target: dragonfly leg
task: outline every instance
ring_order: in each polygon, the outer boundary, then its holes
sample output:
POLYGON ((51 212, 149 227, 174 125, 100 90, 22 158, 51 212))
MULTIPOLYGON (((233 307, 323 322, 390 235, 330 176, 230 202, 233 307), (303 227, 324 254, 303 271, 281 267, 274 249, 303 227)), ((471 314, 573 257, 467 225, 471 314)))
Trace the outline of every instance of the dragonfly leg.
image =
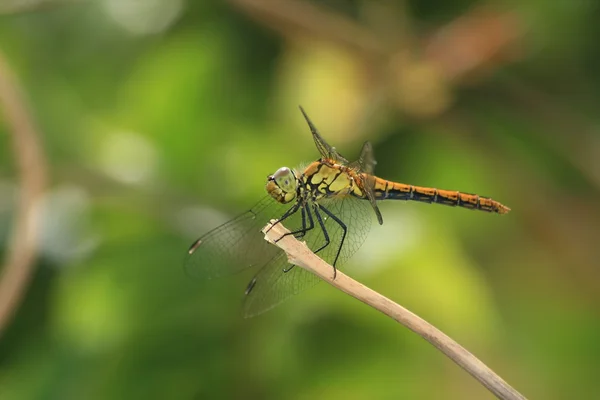
MULTIPOLYGON (((292 234, 298 239, 303 238, 307 231, 314 229, 314 221, 311 213, 309 208, 303 207, 301 211, 302 213, 302 221, 303 229, 295 232, 291 232, 283 235, 281 238, 277 239, 277 241, 287 235, 292 234), (306 227, 306 215, 308 215, 309 227, 306 227), (296 234, 300 234, 297 237, 296 234)), ((286 273, 293 269, 296 265, 292 265, 285 268, 284 267, 283 272, 286 273)))
MULTIPOLYGON (((330 238, 322 218, 319 212, 319 207, 329 215, 331 215, 331 213, 320 205, 315 205, 314 213, 317 219, 322 230, 325 238, 325 243, 321 247, 314 251, 315 255, 316 254, 325 248, 330 244, 330 238)), ((334 271, 333 279, 337 278, 336 277, 337 271, 335 265, 335 261, 333 265, 334 271)), ((345 236, 345 230, 344 235, 342 239, 342 243, 345 236)), ((338 254, 339 256, 339 249, 338 254)), ((337 255, 336 260, 337 262, 337 255)))
POLYGON ((336 256, 333 263, 334 269, 334 280, 335 278, 336 272, 335 267, 345 241, 345 240, 347 233, 347 227, 345 223, 327 209, 321 205, 318 205, 318 207, 341 227, 343 231, 343 234, 337 252, 336 256))
POLYGON ((271 225, 268 229, 266 233, 268 233, 275 225, 280 223, 298 211, 298 209, 300 206, 300 202, 296 202, 293 206, 284 213, 280 218, 276 220, 276 222, 271 225))
POLYGON ((305 234, 307 230, 306 223, 306 212, 305 207, 302 207, 301 212, 302 228, 294 233, 294 237, 298 239, 304 237, 305 234))
MULTIPOLYGON (((315 215, 324 234, 325 239, 325 243, 320 247, 313 252, 316 254, 318 253, 327 247, 330 243, 330 239, 327 231, 321 216, 316 206, 314 210, 315 215)), ((311 229, 315 226, 313 221, 311 212, 309 208, 305 208, 307 214, 311 225, 311 229)), ((288 272, 293 269, 296 265, 291 265, 283 270, 283 272, 288 272)), ((336 270, 334 265, 334 280, 336 275, 336 270)))
POLYGON ((314 222, 311 215, 309 210, 305 207, 302 207, 301 211, 302 215, 302 227, 301 229, 283 234, 282 236, 275 240, 275 243, 284 238, 285 236, 292 235, 297 238, 303 238, 306 233, 314 228, 314 222), (308 215, 309 225, 310 226, 306 227, 306 215, 308 215))

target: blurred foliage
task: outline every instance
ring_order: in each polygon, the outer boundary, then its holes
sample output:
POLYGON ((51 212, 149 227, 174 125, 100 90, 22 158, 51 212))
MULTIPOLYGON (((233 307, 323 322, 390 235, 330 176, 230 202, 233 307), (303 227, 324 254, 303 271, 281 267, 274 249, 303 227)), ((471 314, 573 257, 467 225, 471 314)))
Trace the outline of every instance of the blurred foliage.
MULTIPOLYGON (((105 0, 75 2, 46 0, 38 3, 10 1, 0 11, 0 48, 23 87, 40 130, 53 181, 44 206, 41 254, 24 300, 0 341, 0 399, 80 399, 345 398, 476 399, 492 397, 477 382, 415 335, 324 284, 255 319, 243 320, 238 311, 248 274, 209 282, 193 282, 183 273, 182 260, 191 241, 224 220, 248 208, 264 193, 264 177, 283 165, 293 166, 318 157, 297 106, 302 103, 327 140, 349 158, 358 155, 362 141, 373 140, 380 176, 403 182, 479 193, 500 200, 514 210, 505 217, 412 203, 382 204, 385 225, 373 227, 365 245, 346 267, 350 274, 441 328, 531 399, 591 398, 600 391, 599 241, 600 221, 599 48, 596 43, 600 7, 595 1, 429 1, 381 2, 335 0, 309 3, 329 17, 343 18, 376 33, 379 43, 410 43, 397 64, 388 64, 336 41, 338 24, 308 18, 314 33, 251 8, 261 1, 105 0), (478 7, 508 11, 523 24, 513 55, 457 78, 440 72, 426 59, 425 42, 478 7), (396 82, 390 65, 404 65, 409 72, 396 82), (318 33, 330 28, 330 38, 318 33)), ((17 183, 8 128, 0 122, 0 254, 6 252, 17 183)), ((284 14, 289 1, 278 3, 284 14)))

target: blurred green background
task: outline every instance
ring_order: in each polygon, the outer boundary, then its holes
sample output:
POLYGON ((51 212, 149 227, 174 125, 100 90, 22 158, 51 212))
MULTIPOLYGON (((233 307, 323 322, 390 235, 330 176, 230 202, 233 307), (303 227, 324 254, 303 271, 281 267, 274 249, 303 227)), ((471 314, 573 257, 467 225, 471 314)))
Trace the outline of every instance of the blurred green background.
MULTIPOLYGON (((493 397, 481 385, 422 339, 359 302, 321 284, 257 318, 242 319, 239 309, 248 274, 206 282, 190 281, 181 266, 188 246, 201 234, 247 208, 264 195, 264 178, 278 168, 315 160, 318 155, 297 105, 303 105, 325 138, 349 159, 358 156, 363 140, 373 141, 380 176, 402 182, 489 195, 512 208, 511 214, 500 216, 426 204, 397 202, 383 203, 384 226, 373 225, 367 242, 345 268, 350 275, 430 321, 475 354, 530 399, 592 399, 600 390, 600 232, 600 46, 600 3, 592 1, 367 1, 152 0, 44 1, 0 1, 0 53, 27 101, 47 161, 48 187, 41 206, 40 245, 34 272, 0 337, 0 399, 480 399, 493 397)), ((7 257, 20 184, 10 127, 0 108, 0 254, 7 257)))

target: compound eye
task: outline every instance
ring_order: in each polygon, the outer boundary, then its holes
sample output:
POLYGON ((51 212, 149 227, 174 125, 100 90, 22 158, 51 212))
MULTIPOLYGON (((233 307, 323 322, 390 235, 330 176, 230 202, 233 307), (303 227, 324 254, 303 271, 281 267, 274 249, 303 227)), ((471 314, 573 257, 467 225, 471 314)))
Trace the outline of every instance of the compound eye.
POLYGON ((283 167, 279 169, 273 174, 273 178, 277 181, 281 180, 280 179, 288 177, 291 173, 290 169, 286 167, 283 167))
POLYGON ((290 169, 286 167, 282 167, 274 173, 273 177, 278 186, 283 190, 288 192, 295 190, 295 179, 293 173, 290 169))

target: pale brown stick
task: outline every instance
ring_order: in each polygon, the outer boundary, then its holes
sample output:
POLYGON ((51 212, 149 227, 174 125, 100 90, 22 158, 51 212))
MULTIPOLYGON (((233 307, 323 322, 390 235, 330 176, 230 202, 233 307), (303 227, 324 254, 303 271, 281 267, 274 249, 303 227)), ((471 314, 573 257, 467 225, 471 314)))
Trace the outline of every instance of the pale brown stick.
POLYGON ((305 244, 300 242, 291 235, 282 236, 289 231, 280 223, 273 225, 274 220, 262 230, 266 240, 276 245, 286 252, 290 263, 301 267, 318 276, 326 282, 392 318, 422 337, 442 352, 481 383, 499 399, 516 400, 524 400, 525 398, 476 357, 435 327, 396 303, 338 271, 334 281, 333 276, 333 267, 325 262, 313 253, 305 244))
POLYGON ((12 139, 14 156, 16 160, 20 179, 19 201, 14 219, 12 234, 0 280, 0 334, 17 308, 24 293, 31 276, 37 249, 37 239, 39 226, 39 203, 44 191, 46 180, 46 165, 37 133, 16 80, 13 76, 3 57, 0 52, 0 108, 12 139))

